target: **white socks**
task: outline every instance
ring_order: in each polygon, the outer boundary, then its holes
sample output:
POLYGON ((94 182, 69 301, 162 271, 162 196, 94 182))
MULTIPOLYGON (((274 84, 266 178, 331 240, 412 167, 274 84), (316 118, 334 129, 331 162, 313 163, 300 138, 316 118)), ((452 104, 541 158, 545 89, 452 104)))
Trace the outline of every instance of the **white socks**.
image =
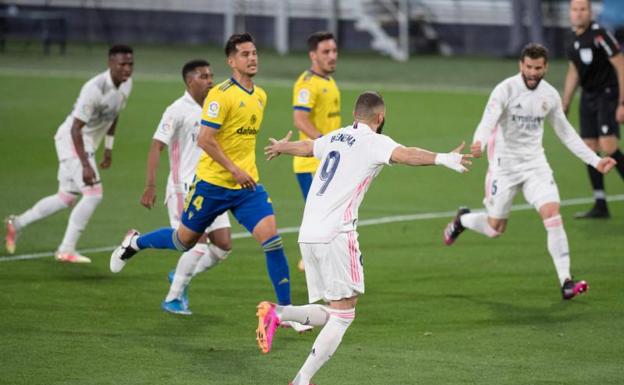
POLYGON ((76 196, 68 193, 58 192, 57 194, 46 197, 38 201, 33 207, 17 217, 15 223, 17 230, 20 230, 32 223, 49 216, 61 210, 69 207, 76 198, 76 196))
POLYGON ((224 250, 211 243, 207 245, 207 252, 204 253, 202 258, 200 259, 195 268, 192 275, 194 276, 200 273, 213 267, 220 262, 226 259, 230 252, 230 250, 224 250))
POLYGON ((318 326, 322 326, 326 324, 329 318, 329 309, 322 305, 314 304, 308 304, 310 305, 296 306, 289 305, 287 306, 276 306, 276 312, 281 321, 295 321, 303 325, 318 326))
POLYGON ((553 260, 559 279, 561 286, 566 280, 571 278, 570 271, 570 263, 568 239, 564 229, 561 216, 559 215, 544 220, 544 225, 547 231, 547 242, 548 250, 553 260))
POLYGON ((173 280, 168 293, 165 299, 167 302, 180 298, 184 290, 194 276, 199 273, 211 268, 226 258, 230 251, 223 250, 212 244, 198 243, 190 250, 181 255, 177 264, 173 280))
POLYGON ((501 234, 495 230, 488 224, 487 215, 486 213, 469 213, 461 216, 460 219, 462 226, 487 236, 491 238, 496 237, 501 234))
POLYGON ((69 219, 67 228, 62 242, 59 248, 59 252, 74 252, 76 249, 76 245, 89 220, 102 199, 102 195, 83 195, 83 196, 71 212, 69 219))
POLYGON ((343 336, 355 317, 355 309, 341 310, 326 308, 324 309, 330 313, 329 319, 319 334, 307 359, 291 384, 296 385, 308 385, 314 375, 332 356, 341 342, 343 336))
POLYGON ((181 255, 177 264, 173 280, 170 286, 170 288, 165 300, 167 302, 180 298, 185 288, 189 283, 193 275, 193 273, 199 260, 207 251, 207 245, 203 243, 198 243, 191 249, 181 255))

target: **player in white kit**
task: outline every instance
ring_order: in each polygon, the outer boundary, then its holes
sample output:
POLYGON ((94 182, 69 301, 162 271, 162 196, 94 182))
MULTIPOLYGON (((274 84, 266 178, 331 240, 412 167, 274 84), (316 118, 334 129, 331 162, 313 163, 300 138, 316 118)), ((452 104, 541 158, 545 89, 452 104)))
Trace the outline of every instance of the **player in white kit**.
POLYGON ((486 178, 484 203, 487 213, 470 213, 467 208, 461 208, 456 217, 444 230, 445 244, 451 245, 466 227, 491 238, 500 236, 505 230, 513 199, 517 191, 522 191, 525 198, 540 214, 547 232, 547 247, 555 266, 560 283, 563 299, 569 299, 588 290, 586 281, 573 281, 570 272, 570 261, 568 241, 559 210, 560 206, 559 193, 553 177, 553 172, 545 157, 542 141, 544 130, 544 120, 548 119, 562 143, 581 160, 605 174, 616 164, 612 158, 599 158, 581 139, 565 117, 560 97, 556 89, 542 79, 547 70, 547 50, 539 44, 529 44, 523 50, 520 57, 520 73, 499 83, 491 94, 481 121, 476 130, 470 152, 478 158, 487 145, 489 168, 486 178))
POLYGON ((76 250, 76 245, 82 232, 103 196, 103 189, 95 159, 95 154, 103 138, 105 143, 104 158, 99 164, 104 170, 111 166, 115 130, 119 113, 125 108, 132 88, 133 52, 129 46, 115 45, 108 50, 108 70, 95 76, 85 83, 71 113, 58 129, 54 139, 59 163, 58 174, 59 188, 57 193, 42 199, 21 215, 10 216, 5 220, 6 228, 6 247, 9 253, 14 253, 19 232, 30 224, 71 206, 81 193, 82 197, 72 210, 64 237, 55 255, 56 260, 64 262, 79 263, 91 263, 89 258, 79 254, 76 250))
POLYGON ((263 353, 270 351, 275 330, 280 321, 290 320, 306 325, 323 326, 306 361, 293 380, 294 385, 308 385, 312 377, 334 353, 347 329, 355 318, 355 308, 358 296, 364 293, 364 273, 356 228, 358 219, 358 209, 370 184, 385 165, 396 163, 415 166, 442 165, 461 173, 467 171, 466 166, 470 164, 470 154, 460 154, 463 144, 452 153, 438 154, 417 148, 407 148, 397 143, 389 137, 381 134, 385 115, 385 105, 380 95, 375 92, 365 92, 358 97, 354 110, 354 123, 317 139, 288 143, 291 134, 281 141, 271 140, 272 144, 265 149, 270 160, 282 153, 299 156, 313 156, 319 159, 321 165, 314 177, 307 200, 299 236, 300 248, 304 262, 310 304, 302 306, 280 306, 267 302, 260 302, 257 313, 259 320, 257 335, 258 345, 263 353), (313 303, 322 300, 330 305, 326 306, 313 303))
MULTIPOLYGON (((168 178, 165 199, 172 228, 177 228, 184 208, 184 200, 193 182, 196 167, 202 151, 197 145, 203 103, 209 90, 213 87, 213 75, 209 63, 204 60, 192 60, 183 65, 182 74, 186 87, 184 95, 171 104, 165 111, 154 135, 148 157, 146 183, 145 189, 141 199, 141 204, 150 210, 154 206, 156 198, 155 182, 161 150, 168 146, 170 172, 168 178)), ((171 313, 187 315, 192 314, 188 305, 188 286, 193 276, 214 266, 227 257, 231 249, 231 235, 229 218, 227 212, 216 218, 196 245, 180 257, 176 270, 169 273, 170 290, 161 305, 162 309, 171 313), (210 243, 205 242, 209 239, 210 243)))

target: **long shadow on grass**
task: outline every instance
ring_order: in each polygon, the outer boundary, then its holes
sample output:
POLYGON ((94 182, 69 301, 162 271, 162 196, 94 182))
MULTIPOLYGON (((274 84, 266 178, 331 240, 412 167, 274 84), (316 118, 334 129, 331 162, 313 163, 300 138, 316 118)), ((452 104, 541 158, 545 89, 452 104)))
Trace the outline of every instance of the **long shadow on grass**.
POLYGON ((551 325, 555 323, 565 323, 575 320, 569 313, 570 306, 586 306, 586 303, 579 301, 560 302, 552 303, 550 307, 540 306, 517 305, 512 302, 498 302, 478 297, 463 295, 451 294, 444 297, 467 301, 473 304, 481 306, 485 306, 491 310, 492 317, 486 320, 477 320, 472 322, 476 324, 523 325, 551 325))

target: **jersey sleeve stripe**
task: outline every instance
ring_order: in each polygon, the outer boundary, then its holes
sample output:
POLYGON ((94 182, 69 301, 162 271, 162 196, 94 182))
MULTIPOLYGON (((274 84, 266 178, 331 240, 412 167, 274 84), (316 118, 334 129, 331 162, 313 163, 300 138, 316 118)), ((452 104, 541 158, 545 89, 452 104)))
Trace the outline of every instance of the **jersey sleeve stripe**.
POLYGON ((207 121, 205 120, 201 120, 201 124, 205 126, 207 126, 212 128, 219 129, 221 126, 221 124, 216 123, 207 121))
POLYGON ((312 111, 312 108, 307 107, 303 106, 294 106, 293 109, 296 110, 301 110, 309 112, 312 111))

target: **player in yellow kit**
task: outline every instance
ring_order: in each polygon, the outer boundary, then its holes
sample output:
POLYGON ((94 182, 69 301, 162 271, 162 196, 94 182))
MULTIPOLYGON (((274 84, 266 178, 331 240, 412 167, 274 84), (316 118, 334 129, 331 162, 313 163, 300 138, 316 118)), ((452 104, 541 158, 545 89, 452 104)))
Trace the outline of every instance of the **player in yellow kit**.
POLYGON ((180 224, 177 229, 164 228, 142 235, 135 230, 130 230, 119 247, 111 254, 110 267, 112 272, 119 272, 133 255, 144 248, 171 249, 186 251, 193 247, 210 224, 223 212, 230 210, 234 216, 254 237, 262 245, 266 258, 267 267, 279 304, 291 304, 289 268, 277 227, 272 205, 268 194, 260 183, 255 158, 256 137, 259 131, 267 101, 267 95, 261 88, 255 85, 252 79, 257 72, 258 58, 253 38, 249 33, 231 35, 225 49, 228 64, 232 70, 232 77, 211 89, 204 102, 198 144, 203 151, 196 170, 195 181, 187 196, 180 224))
MULTIPOLYGON (((338 53, 336 41, 334 35, 329 32, 320 31, 309 36, 307 41, 309 55, 311 62, 311 68, 303 72, 296 81, 293 90, 293 118, 295 127, 299 130, 299 140, 316 139, 341 127, 340 106, 340 92, 334 80, 330 75, 335 73, 338 53)), ((303 196, 306 201, 314 175, 319 165, 319 161, 313 157, 293 157, 293 168, 303 196)), ((304 271, 303 260, 299 260, 298 265, 299 270, 304 271)))
MULTIPOLYGON (((334 35, 328 32, 316 32, 308 37, 308 49, 311 62, 311 68, 303 72, 296 81, 293 90, 293 114, 294 124, 300 133, 300 140, 315 139, 341 127, 340 106, 340 92, 331 74, 335 73, 338 53, 336 41, 334 35)), ((306 200, 314 174, 319 164, 318 159, 306 157, 294 157, 293 167, 303 195, 306 200)))

